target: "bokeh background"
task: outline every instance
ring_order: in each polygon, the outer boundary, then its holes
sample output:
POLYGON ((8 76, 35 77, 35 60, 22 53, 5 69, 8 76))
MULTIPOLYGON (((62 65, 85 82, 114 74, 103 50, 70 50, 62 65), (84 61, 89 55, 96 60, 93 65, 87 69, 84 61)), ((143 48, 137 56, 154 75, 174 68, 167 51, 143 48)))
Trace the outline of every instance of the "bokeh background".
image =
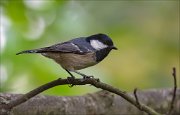
MULTIPOLYGON (((61 78, 65 78, 69 75, 60 66, 51 60, 37 54, 27 55, 15 55, 17 52, 28 49, 38 48, 69 40, 73 38, 92 35, 98 33, 104 33, 110 36, 119 50, 117 51, 112 51, 107 58, 97 65, 80 71, 80 72, 100 78, 101 81, 123 90, 131 91, 136 87, 142 90, 164 88, 173 88, 172 67, 177 67, 178 86, 179 84, 179 50, 180 46, 179 21, 179 0, 149 1, 79 1, 71 0, 69 1, 53 0, 1 0, 0 5, 0 45, 1 50, 0 54, 1 58, 0 67, 0 92, 25 93, 41 85, 61 77, 61 78)), ((80 95, 93 92, 100 90, 88 85, 87 85, 85 86, 75 86, 71 88, 67 86, 59 86, 45 91, 44 94, 53 95, 80 95)))

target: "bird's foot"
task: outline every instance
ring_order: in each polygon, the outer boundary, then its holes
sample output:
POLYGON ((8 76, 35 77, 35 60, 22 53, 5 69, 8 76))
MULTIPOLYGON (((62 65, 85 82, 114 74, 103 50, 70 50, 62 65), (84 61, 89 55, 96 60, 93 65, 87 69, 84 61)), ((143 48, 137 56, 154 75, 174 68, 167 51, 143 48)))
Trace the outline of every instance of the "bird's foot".
POLYGON ((75 77, 73 76, 74 77, 70 76, 72 77, 67 77, 67 80, 69 84, 68 86, 71 87, 75 86, 74 85, 72 82, 73 79, 74 81, 75 77))
POLYGON ((91 76, 83 75, 83 79, 81 79, 81 82, 83 82, 89 79, 95 78, 93 77, 95 76, 91 76))
POLYGON ((84 77, 83 75, 83 79, 90 79, 95 77, 93 76, 89 76, 85 75, 84 77))

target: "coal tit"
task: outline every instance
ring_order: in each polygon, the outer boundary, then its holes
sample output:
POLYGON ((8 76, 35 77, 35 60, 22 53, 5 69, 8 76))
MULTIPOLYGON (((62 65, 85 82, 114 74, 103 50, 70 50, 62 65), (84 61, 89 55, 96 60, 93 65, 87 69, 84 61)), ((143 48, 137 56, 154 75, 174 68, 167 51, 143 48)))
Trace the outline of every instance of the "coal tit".
POLYGON ((84 37, 76 38, 66 42, 60 43, 47 47, 36 49, 31 50, 27 50, 20 52, 15 55, 17 55, 25 53, 39 53, 48 58, 52 59, 59 64, 70 74, 72 78, 75 78, 71 72, 74 72, 84 77, 86 77, 86 75, 81 73, 75 70, 79 70, 87 67, 92 66, 98 63, 104 59, 109 53, 112 49, 118 50, 117 49, 113 44, 113 40, 112 42, 111 38, 104 34, 97 34, 86 37, 84 37))

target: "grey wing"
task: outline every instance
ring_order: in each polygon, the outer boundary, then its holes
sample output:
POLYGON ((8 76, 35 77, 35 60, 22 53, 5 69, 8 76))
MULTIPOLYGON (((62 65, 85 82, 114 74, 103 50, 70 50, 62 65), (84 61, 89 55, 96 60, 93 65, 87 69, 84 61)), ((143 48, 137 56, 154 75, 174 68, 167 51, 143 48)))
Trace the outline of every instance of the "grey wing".
POLYGON ((93 51, 95 49, 91 49, 93 48, 89 46, 91 45, 87 43, 84 39, 85 38, 78 38, 67 42, 61 43, 56 44, 51 46, 37 49, 29 50, 22 51, 18 53, 17 54, 17 55, 25 53, 40 53, 55 52, 71 53, 79 54, 83 54, 88 53, 93 51))
POLYGON ((71 42, 63 42, 65 43, 56 44, 48 47, 42 48, 40 50, 41 53, 48 52, 57 52, 70 53, 81 54, 88 53, 83 51, 79 48, 79 46, 71 42))

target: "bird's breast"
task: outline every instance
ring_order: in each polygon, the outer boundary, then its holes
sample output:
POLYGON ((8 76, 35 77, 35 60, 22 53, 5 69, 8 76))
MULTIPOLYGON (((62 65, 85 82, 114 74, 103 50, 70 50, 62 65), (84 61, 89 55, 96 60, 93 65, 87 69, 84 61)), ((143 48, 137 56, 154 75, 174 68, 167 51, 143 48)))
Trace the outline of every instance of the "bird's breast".
POLYGON ((87 67, 92 66, 98 63, 96 61, 95 53, 90 52, 92 53, 82 54, 84 55, 69 53, 45 53, 41 54, 43 55, 54 60, 59 64, 65 69, 70 70, 79 70, 87 67))

